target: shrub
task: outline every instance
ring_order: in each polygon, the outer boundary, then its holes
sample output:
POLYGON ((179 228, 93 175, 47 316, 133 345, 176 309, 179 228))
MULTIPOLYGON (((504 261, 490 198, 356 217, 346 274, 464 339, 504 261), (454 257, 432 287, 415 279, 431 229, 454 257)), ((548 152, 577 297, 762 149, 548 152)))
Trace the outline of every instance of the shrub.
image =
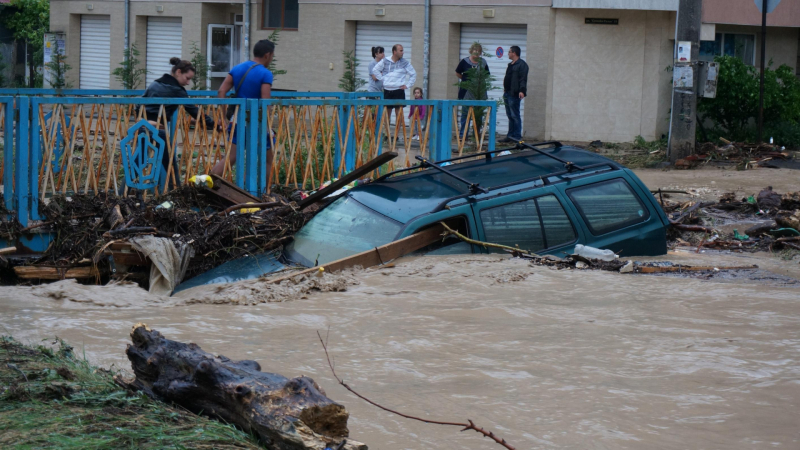
MULTIPOLYGON (((708 136, 722 136, 734 140, 748 140, 754 138, 755 133, 753 129, 754 121, 758 120, 760 82, 758 69, 743 63, 741 59, 729 56, 723 56, 714 58, 719 64, 719 74, 717 88, 717 97, 713 99, 703 98, 698 105, 699 120, 710 120, 713 124, 708 136)), ((772 71, 770 62, 770 67, 765 68, 764 123, 765 129, 777 127, 782 121, 797 124, 800 119, 800 82, 790 67, 783 65, 772 71)))

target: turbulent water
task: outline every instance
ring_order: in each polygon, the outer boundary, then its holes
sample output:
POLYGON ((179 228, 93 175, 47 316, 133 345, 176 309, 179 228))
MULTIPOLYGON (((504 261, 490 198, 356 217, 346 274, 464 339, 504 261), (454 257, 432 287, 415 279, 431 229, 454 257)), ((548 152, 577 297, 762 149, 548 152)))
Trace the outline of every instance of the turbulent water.
MULTIPOLYGON (((179 298, 153 298, 134 286, 84 287, 69 281, 30 288, 4 288, 0 293, 0 333, 8 333, 31 343, 55 335, 68 340, 97 364, 129 368, 123 353, 132 324, 143 321, 171 339, 198 343, 205 350, 237 359, 256 359, 266 371, 313 377, 333 399, 343 402, 350 412, 351 436, 377 449, 491 449, 500 448, 473 432, 414 422, 385 413, 352 396, 332 380, 316 332, 328 333, 337 373, 358 391, 377 402, 419 417, 448 421, 470 419, 504 437, 518 449, 544 448, 651 449, 723 449, 800 448, 800 288, 785 279, 765 284, 751 278, 713 276, 709 279, 647 276, 532 267, 525 261, 496 256, 422 257, 403 261, 392 267, 330 275, 291 287, 274 287, 256 282, 190 291, 179 298)), ((665 259, 716 264, 753 264, 753 258, 674 254, 665 259)), ((796 278, 799 264, 766 257, 754 261, 771 273, 796 278)))

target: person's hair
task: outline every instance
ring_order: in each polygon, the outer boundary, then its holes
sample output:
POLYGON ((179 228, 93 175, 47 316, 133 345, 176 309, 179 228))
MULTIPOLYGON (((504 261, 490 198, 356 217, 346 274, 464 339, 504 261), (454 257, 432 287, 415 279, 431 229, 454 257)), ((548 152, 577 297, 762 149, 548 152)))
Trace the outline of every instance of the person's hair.
POLYGON ((177 57, 172 57, 170 60, 170 64, 173 66, 170 72, 174 75, 179 69, 182 73, 191 72, 196 72, 195 68, 191 62, 186 60, 182 60, 177 57))
POLYGON ((402 47, 402 45, 400 44, 395 44, 394 46, 393 44, 392 51, 393 53, 397 51, 398 47, 402 47))
POLYGON ((421 87, 414 87, 412 93, 412 94, 417 92, 418 90, 422 96, 423 95, 423 91, 421 87))
POLYGON ((521 56, 521 50, 519 46, 518 46, 515 45, 510 47, 510 51, 514 52, 517 56, 521 56))
POLYGON ((470 55, 472 54, 473 50, 478 49, 482 55, 483 51, 482 46, 481 44, 476 42, 477 43, 474 43, 470 46, 469 51, 470 55))
POLYGON ((267 39, 258 41, 254 46, 253 51, 254 56, 259 58, 264 56, 267 54, 274 53, 275 44, 267 39))
POLYGON ((372 47, 372 57, 375 58, 377 54, 386 52, 385 51, 384 48, 380 46, 374 46, 376 47, 372 47))

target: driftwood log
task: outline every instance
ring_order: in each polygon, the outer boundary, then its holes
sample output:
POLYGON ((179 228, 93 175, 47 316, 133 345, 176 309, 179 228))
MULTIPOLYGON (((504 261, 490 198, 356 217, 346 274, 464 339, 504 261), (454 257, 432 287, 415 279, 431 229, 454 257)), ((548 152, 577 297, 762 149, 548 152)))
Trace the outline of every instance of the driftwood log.
POLYGON ((187 344, 166 339, 158 332, 141 323, 134 326, 131 332, 132 343, 127 346, 126 354, 131 362, 136 379, 128 381, 117 378, 118 383, 130 389, 139 390, 157 399, 181 405, 191 411, 223 420, 258 436, 267 448, 278 450, 323 450, 327 447, 351 450, 367 450, 367 445, 344 438, 348 436, 347 420, 349 415, 344 406, 326 397, 325 392, 309 377, 299 377, 290 379, 278 374, 262 372, 259 363, 250 360, 233 361, 224 356, 207 353, 194 343, 187 344))

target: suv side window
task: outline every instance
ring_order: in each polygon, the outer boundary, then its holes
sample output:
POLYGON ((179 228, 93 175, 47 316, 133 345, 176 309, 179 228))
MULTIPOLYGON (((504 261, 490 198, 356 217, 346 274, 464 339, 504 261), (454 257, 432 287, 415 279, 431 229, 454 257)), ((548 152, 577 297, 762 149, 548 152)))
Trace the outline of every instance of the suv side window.
POLYGON ((559 201, 552 195, 536 198, 538 204, 541 220, 545 230, 546 244, 546 248, 551 248, 567 244, 576 240, 576 235, 572 224, 559 201))
POLYGON ((486 241, 518 248, 534 252, 562 245, 575 240, 575 231, 569 219, 559 201, 552 194, 541 197, 485 209, 480 212, 481 219, 486 241))
POLYGON ((638 223, 646 221, 649 216, 649 211, 623 179, 615 179, 603 182, 568 190, 567 193, 585 220, 592 234, 601 235, 638 223))

